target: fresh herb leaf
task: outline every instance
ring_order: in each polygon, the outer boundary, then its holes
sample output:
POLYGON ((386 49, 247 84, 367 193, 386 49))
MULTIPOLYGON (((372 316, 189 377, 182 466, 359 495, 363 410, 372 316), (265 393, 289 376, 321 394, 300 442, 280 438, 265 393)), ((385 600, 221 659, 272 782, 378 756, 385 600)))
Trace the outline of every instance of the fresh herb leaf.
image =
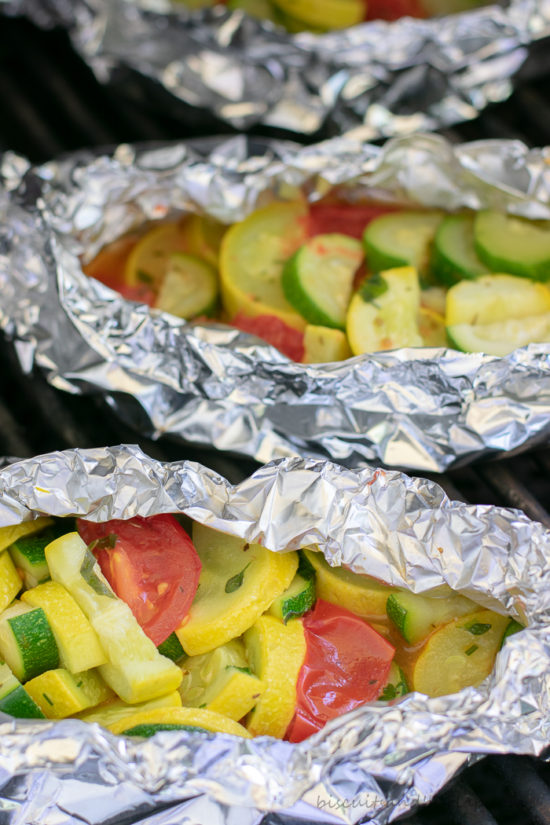
POLYGON ((387 282, 380 273, 376 273, 364 281, 359 290, 359 293, 362 299, 366 302, 372 302, 390 289, 387 282))
POLYGON ((86 552, 80 570, 81 575, 94 591, 100 595, 104 595, 112 598, 116 598, 113 592, 97 574, 96 570, 99 570, 99 566, 92 552, 86 552))
POLYGON ((153 276, 141 269, 138 269, 136 273, 137 277, 139 281, 145 284, 153 284, 154 280, 153 276))
POLYGON ((469 656, 473 654, 479 647, 477 644, 474 644, 466 650, 465 651, 465 655, 469 656))
POLYGON ((226 670, 231 669, 244 673, 248 675, 252 675, 252 671, 247 667, 242 667, 231 665, 227 665, 225 668, 226 670))
POLYGON ((469 625, 464 625, 464 629, 476 636, 483 635, 491 629, 492 625, 478 622, 474 622, 469 625))
POLYGON ((111 533, 106 536, 95 540, 91 542, 88 546, 88 550, 93 553, 95 551, 93 550, 111 549, 115 547, 118 538, 116 534, 111 533))
POLYGON ((240 588, 243 583, 244 578, 244 574, 251 562, 249 562, 239 573, 229 578, 226 583, 225 588, 225 592, 229 594, 235 591, 240 588))
POLYGON ((393 699, 398 695, 396 690, 396 686, 391 683, 386 685, 378 698, 382 701, 389 701, 393 699))

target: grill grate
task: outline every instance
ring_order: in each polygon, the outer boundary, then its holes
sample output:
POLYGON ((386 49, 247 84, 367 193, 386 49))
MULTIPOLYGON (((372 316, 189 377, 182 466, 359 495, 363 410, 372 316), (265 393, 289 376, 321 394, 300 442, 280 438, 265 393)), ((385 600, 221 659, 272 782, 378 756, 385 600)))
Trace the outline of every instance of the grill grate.
MULTIPOLYGON (((26 20, 2 20, 0 27, 0 96, 3 112, 0 121, 0 149, 14 149, 37 163, 83 146, 110 145, 125 141, 186 138, 232 132, 227 126, 182 107, 178 117, 154 110, 135 77, 121 75, 116 83, 106 88, 98 85, 91 71, 73 53, 67 35, 62 31, 41 32, 26 20)), ((182 447, 166 438, 157 442, 141 438, 115 418, 102 398, 72 396, 53 389, 38 371, 24 375, 11 345, 0 336, 0 358, 5 368, 0 373, 0 455, 27 457, 53 450, 111 444, 139 442, 146 453, 166 462, 182 458, 182 447)), ((473 766, 431 804, 402 822, 414 825, 550 825, 550 767, 543 762, 524 757, 489 757, 473 766)), ((484 504, 503 504, 523 509, 526 514, 550 527, 550 515, 545 505, 550 501, 550 448, 542 448, 525 455, 450 472, 444 476, 429 476, 443 485, 449 497, 484 504)), ((550 51, 547 41, 537 45, 519 75, 519 86, 508 103, 492 106, 475 121, 443 131, 452 141, 502 137, 520 138, 531 146, 550 142, 550 51)), ((254 461, 220 454, 210 449, 185 447, 185 457, 206 464, 235 483, 248 476, 257 466, 254 461)), ((263 825, 277 825, 281 820, 275 815, 266 815, 263 825)), ((295 135, 278 132, 278 136, 296 139, 295 135)), ((319 133, 310 140, 329 136, 319 133)), ((266 129, 256 134, 274 134, 266 129)))

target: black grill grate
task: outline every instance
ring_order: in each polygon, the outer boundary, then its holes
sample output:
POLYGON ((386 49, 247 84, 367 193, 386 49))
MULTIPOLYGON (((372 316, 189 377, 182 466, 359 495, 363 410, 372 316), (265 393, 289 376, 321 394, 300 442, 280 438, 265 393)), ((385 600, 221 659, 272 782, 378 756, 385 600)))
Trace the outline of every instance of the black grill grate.
MULTIPOLYGON (((26 21, 0 19, 0 149, 13 149, 38 162, 81 147, 116 144, 125 141, 188 138, 232 131, 221 123, 181 106, 174 117, 151 107, 149 90, 133 76, 121 74, 116 83, 107 88, 99 86, 90 70, 74 54, 64 31, 42 32, 26 21)), ((0 374, 0 455, 26 457, 57 449, 138 442, 147 454, 162 460, 191 459, 206 464, 235 483, 249 475, 257 466, 253 460, 238 459, 203 448, 185 448, 165 438, 157 442, 141 438, 115 418, 102 398, 72 396, 53 389, 39 372, 23 374, 11 345, 0 337, 0 358, 4 367, 0 374)), ((489 757, 469 769, 431 804, 403 822, 413 825, 550 825, 550 767, 544 762, 526 757, 489 757)), ((520 508, 550 528, 550 447, 505 460, 471 467, 434 477, 444 487, 451 498, 486 504, 503 504, 520 508)), ((443 131, 453 141, 503 137, 520 138, 530 145, 550 143, 550 50, 548 41, 536 45, 519 75, 517 89, 508 103, 492 106, 475 121, 443 131)), ((277 825, 281 820, 275 815, 267 815, 264 825, 277 825)), ((297 136, 278 132, 278 136, 293 138, 297 136)), ((329 136, 319 133, 310 140, 329 136)))

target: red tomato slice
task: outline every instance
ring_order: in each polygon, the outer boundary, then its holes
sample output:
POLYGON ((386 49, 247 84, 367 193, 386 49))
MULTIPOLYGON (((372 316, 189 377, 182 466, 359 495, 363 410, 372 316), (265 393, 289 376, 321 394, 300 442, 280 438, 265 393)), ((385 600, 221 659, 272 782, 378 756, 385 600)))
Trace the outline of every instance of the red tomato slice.
POLYGON ((137 242, 139 236, 135 235, 126 235, 102 249, 93 260, 83 266, 83 270, 88 276, 93 277, 115 290, 119 289, 124 283, 124 271, 126 259, 137 242))
POLYGON ((388 21, 393 21, 405 16, 421 18, 425 18, 427 15, 420 0, 366 0, 367 11, 366 20, 373 20, 380 19, 388 21))
POLYGON ((151 306, 154 305, 156 298, 155 292, 147 285, 133 285, 123 284, 115 288, 124 298, 151 306))
POLYGON ((346 609, 318 599, 314 609, 303 618, 306 643, 306 656, 298 677, 296 714, 287 732, 286 738, 293 742, 298 742, 324 727, 327 721, 345 713, 360 705, 378 698, 387 680, 395 648, 363 620, 346 609))
POLYGON ((241 330, 255 335, 273 346, 292 360, 301 361, 304 356, 303 333, 289 326, 278 317, 273 315, 261 315, 254 317, 249 317, 240 312, 228 323, 241 330))
POLYGON ((180 625, 187 614, 196 592, 201 568, 201 562, 190 538, 173 515, 163 514, 146 518, 137 516, 129 520, 113 520, 100 524, 78 519, 78 531, 87 545, 97 540, 108 539, 92 548, 103 572, 117 596, 127 603, 147 636, 158 646, 180 625))
POLYGON ((309 215, 309 232, 310 236, 322 234, 338 233, 361 239, 368 224, 374 219, 382 215, 395 210, 392 206, 379 205, 343 204, 320 203, 311 205, 309 215))

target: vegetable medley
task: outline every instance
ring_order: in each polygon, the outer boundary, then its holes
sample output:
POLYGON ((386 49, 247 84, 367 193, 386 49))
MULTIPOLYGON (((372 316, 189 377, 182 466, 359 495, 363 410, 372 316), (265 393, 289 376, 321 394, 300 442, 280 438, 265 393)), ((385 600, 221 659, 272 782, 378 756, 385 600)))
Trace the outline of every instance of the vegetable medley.
POLYGON ((263 20, 267 20, 284 27, 291 33, 309 30, 321 33, 336 29, 342 29, 356 25, 364 21, 380 19, 390 21, 406 16, 423 18, 443 14, 448 14, 471 9, 483 4, 483 0, 179 0, 190 9, 209 7, 224 3, 231 10, 241 9, 251 16, 263 20))
POLYGON ((60 719, 70 716, 102 725, 115 733, 147 737, 160 730, 200 729, 244 736, 269 735, 298 742, 323 728, 326 722, 366 702, 392 699, 412 689, 436 697, 479 683, 491 672, 496 654, 508 635, 522 628, 516 621, 486 609, 449 590, 444 597, 421 596, 396 589, 343 568, 331 568, 315 546, 280 554, 171 514, 97 524, 84 520, 42 518, 0 530, 0 711, 16 717, 60 719), (182 525, 191 528, 192 540, 182 525))
POLYGON ((489 210, 448 215, 440 211, 400 209, 378 204, 355 204, 327 201, 312 205, 301 200, 269 204, 229 228, 209 218, 192 215, 178 221, 147 227, 142 235, 129 235, 104 248, 84 270, 125 295, 192 321, 216 318, 265 339, 294 360, 310 364, 337 361, 362 353, 406 347, 451 346, 462 351, 504 355, 531 342, 550 342, 550 221, 532 221, 489 210))

